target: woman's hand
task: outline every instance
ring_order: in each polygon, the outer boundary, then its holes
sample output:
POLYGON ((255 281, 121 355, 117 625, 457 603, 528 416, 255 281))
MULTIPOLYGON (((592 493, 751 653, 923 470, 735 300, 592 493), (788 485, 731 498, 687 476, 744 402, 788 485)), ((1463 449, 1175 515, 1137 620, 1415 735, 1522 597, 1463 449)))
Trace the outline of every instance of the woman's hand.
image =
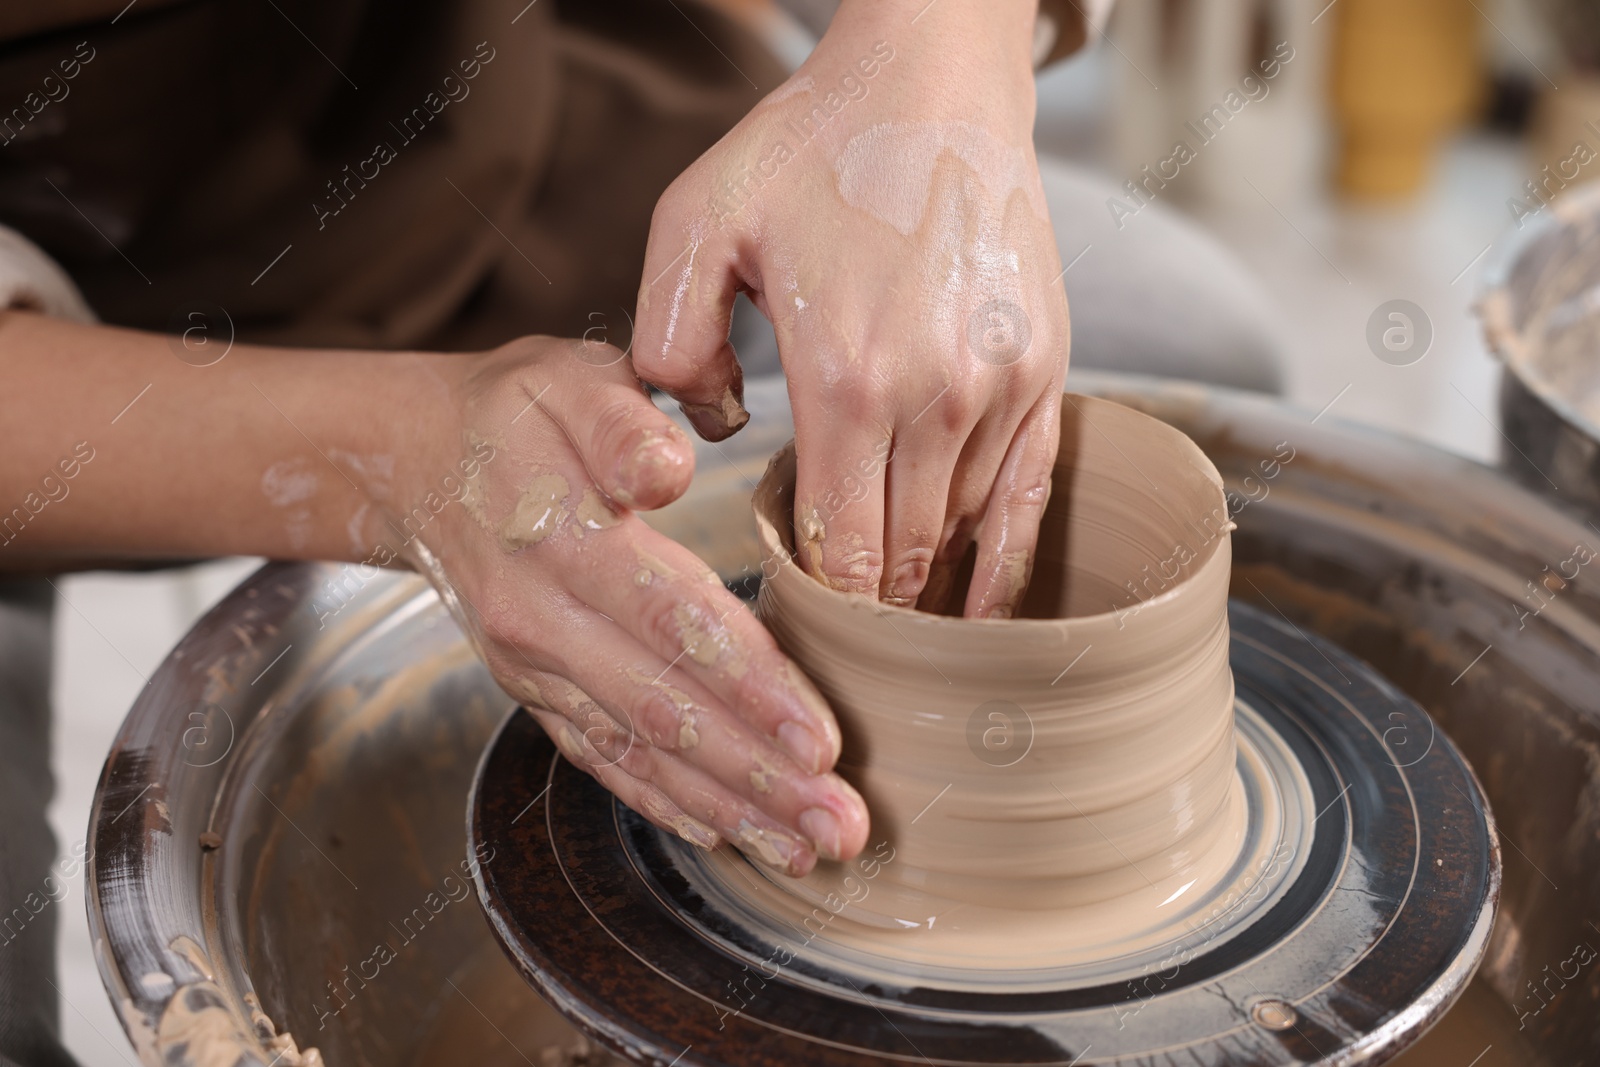
MULTIPOLYGON (((779 870, 803 874, 821 855, 849 858, 865 844, 868 817, 860 797, 832 772, 841 740, 831 710, 739 600, 693 554, 645 526, 632 509, 658 507, 684 492, 694 455, 686 436, 648 400, 622 351, 595 343, 529 337, 480 355, 263 348, 240 344, 194 351, 166 336, 70 323, 31 313, 0 311, 0 423, 16 429, 0 462, 0 491, 29 510, 0 537, 0 568, 58 571, 110 559, 181 559, 220 555, 359 561, 371 569, 406 559, 430 578, 507 692, 530 707, 567 756, 653 822, 707 848, 723 838, 779 870)), ((357 591, 309 605, 321 622, 362 593, 357 591)))
POLYGON ((936 611, 950 609, 956 568, 976 539, 976 567, 963 610, 972 617, 1013 615, 1025 589, 1056 451, 1060 397, 1068 354, 1068 318, 1059 260, 1032 149, 1034 90, 1030 54, 1035 0, 846 0, 825 38, 799 71, 672 184, 656 208, 640 296, 635 361, 640 377, 677 397, 702 436, 719 441, 744 424, 740 370, 727 337, 735 293, 746 290, 775 326, 795 417, 799 464, 795 519, 801 565, 835 588, 936 611))
MULTIPOLYGON (((430 418, 404 468, 437 473, 443 456, 465 455, 451 505, 441 508, 406 552, 452 605, 504 690, 528 706, 565 755, 650 821, 707 849, 724 839, 780 872, 803 875, 819 857, 848 858, 864 846, 868 817, 859 795, 832 772, 841 741, 831 710, 749 611, 699 558, 645 525, 633 510, 659 507, 683 493, 693 472, 693 449, 685 435, 651 403, 622 352, 593 342, 524 338, 483 356, 439 359, 453 399, 445 418, 430 418)), ((377 536, 406 522, 403 510, 438 487, 413 476, 385 494, 377 536)))

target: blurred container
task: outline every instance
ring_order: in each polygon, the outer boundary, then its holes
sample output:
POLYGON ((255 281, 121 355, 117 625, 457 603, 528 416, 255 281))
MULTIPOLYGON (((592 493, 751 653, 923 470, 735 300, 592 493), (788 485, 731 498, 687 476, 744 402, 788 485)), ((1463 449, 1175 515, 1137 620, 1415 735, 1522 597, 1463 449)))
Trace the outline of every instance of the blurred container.
POLYGON ((1578 507, 1600 522, 1600 182, 1571 191, 1526 223, 1492 272, 1478 308, 1489 346, 1504 365, 1500 407, 1507 444, 1501 464, 1526 486, 1578 507))
POLYGON ((1600 72, 1575 72, 1563 76, 1559 90, 1549 89, 1538 97, 1533 117, 1530 147, 1537 170, 1533 176, 1535 184, 1548 183, 1548 192, 1559 192, 1565 186, 1600 178, 1600 72))
POLYGON ((1117 46, 1109 68, 1115 81, 1115 113, 1109 129, 1115 171, 1139 181, 1143 166, 1156 166, 1173 154, 1175 142, 1184 141, 1198 156, 1160 196, 1200 211, 1259 211, 1262 195, 1275 204, 1301 204, 1320 193, 1325 171, 1325 95, 1327 54, 1332 18, 1316 21, 1328 0, 1195 0, 1177 5, 1167 0, 1117 0, 1109 36, 1117 46), (1233 117, 1209 139, 1198 137, 1195 128, 1217 113, 1223 107, 1233 117), (1249 103, 1234 114, 1241 98, 1249 103))
POLYGON ((1415 194, 1427 180, 1440 140, 1470 115, 1481 91, 1478 46, 1478 14, 1470 0, 1341 0, 1331 11, 1336 23, 1332 62, 1332 102, 1340 137, 1336 173, 1337 187, 1344 193, 1362 198, 1391 199, 1415 194))

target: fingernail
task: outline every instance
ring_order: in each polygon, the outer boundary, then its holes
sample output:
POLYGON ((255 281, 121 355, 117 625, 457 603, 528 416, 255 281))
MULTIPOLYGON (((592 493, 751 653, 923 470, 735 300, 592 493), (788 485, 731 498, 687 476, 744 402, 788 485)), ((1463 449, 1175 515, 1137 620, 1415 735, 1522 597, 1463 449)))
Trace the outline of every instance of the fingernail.
POLYGON ((858 790, 850 783, 842 778, 836 777, 835 786, 848 797, 851 802, 855 805, 863 816, 867 816, 867 806, 864 798, 858 790))
POLYGON ((741 820, 737 829, 736 843, 744 853, 769 867, 784 873, 791 873, 793 861, 797 855, 799 842, 787 835, 779 832, 758 828, 747 820, 741 820))
POLYGON ((732 377, 729 388, 725 392, 721 400, 724 418, 728 425, 734 430, 741 428, 749 421, 749 414, 743 405, 744 385, 742 367, 735 357, 732 363, 732 377))
POLYGON ((830 765, 837 760, 842 750, 842 738, 832 709, 807 676, 790 660, 785 660, 790 691, 799 697, 801 703, 810 715, 810 729, 813 736, 821 740, 825 756, 822 762, 815 764, 816 772, 830 765))
POLYGON ((719 839, 715 831, 708 826, 688 816, 680 816, 674 823, 674 828, 681 838, 707 851, 715 848, 719 839))
POLYGON ((842 850, 842 831, 837 818, 827 809, 819 807, 811 807, 802 812, 799 818, 799 828, 811 841, 818 854, 827 859, 836 861, 840 859, 842 850))
POLYGON ((913 559, 902 564, 896 570, 890 583, 886 601, 906 606, 913 604, 927 582, 928 564, 913 559))
POLYGON ((644 814, 659 825, 669 828, 690 843, 709 850, 715 847, 719 839, 717 833, 709 826, 683 813, 682 809, 652 786, 641 791, 637 802, 644 814))
POLYGON ((574 727, 569 724, 562 726, 556 738, 558 745, 569 760, 575 764, 585 761, 582 739, 574 727))
POLYGON ((680 403, 680 409, 701 437, 713 441, 719 441, 727 437, 731 432, 721 418, 719 410, 709 405, 703 405, 680 403))
POLYGON ((729 437, 748 422, 749 414, 729 390, 720 402, 715 404, 701 404, 681 403, 680 408, 700 435, 708 441, 720 441, 729 437))
POLYGON ((625 451, 618 464, 618 490, 614 495, 618 502, 629 507, 637 507, 641 499, 649 501, 681 480, 684 468, 691 462, 688 457, 690 451, 683 442, 654 431, 647 430, 641 432, 625 451))
POLYGON ((831 753, 825 743, 810 730, 796 722, 790 721, 780 724, 777 730, 777 739, 786 752, 809 774, 818 774, 826 767, 831 753))

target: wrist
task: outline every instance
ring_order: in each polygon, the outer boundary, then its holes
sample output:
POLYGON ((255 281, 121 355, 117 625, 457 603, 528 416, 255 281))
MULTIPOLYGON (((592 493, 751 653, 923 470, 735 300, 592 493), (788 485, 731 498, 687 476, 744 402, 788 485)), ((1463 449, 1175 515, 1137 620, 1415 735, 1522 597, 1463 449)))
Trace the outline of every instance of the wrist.
POLYGON ((878 0, 843 0, 812 60, 852 62, 856 54, 877 46, 893 49, 895 67, 902 73, 904 101, 921 109, 944 113, 947 118, 977 119, 987 126, 1010 125, 1031 143, 1035 98, 1033 51, 1039 0, 878 0))
POLYGON ((894 47, 939 53, 941 59, 950 60, 969 55, 1003 63, 1007 71, 1032 71, 1035 24, 1039 14, 1039 0, 927 0, 842 0, 825 38, 839 32, 851 35, 865 34, 888 40, 894 47))
POLYGON ((430 483, 436 483, 458 448, 460 417, 455 401, 456 366, 471 358, 430 353, 345 350, 259 349, 245 355, 232 370, 249 381, 240 383, 245 402, 269 400, 282 421, 282 443, 273 445, 263 487, 270 501, 290 515, 303 514, 309 537, 302 551, 317 557, 389 565, 408 558, 401 551, 420 525, 404 521, 418 507, 427 510, 430 483))
POLYGON ((0 567, 20 559, 187 558, 216 555, 261 555, 277 558, 363 560, 388 526, 378 520, 399 486, 446 438, 439 428, 449 419, 446 357, 228 344, 216 357, 198 361, 188 339, 67 322, 19 312, 0 321, 8 383, 4 417, 19 428, 19 445, 0 467, 7 498, 26 499, 43 471, 72 471, 70 485, 53 476, 41 491, 61 490, 47 512, 5 547, 0 567))
POLYGON ((368 365, 362 371, 373 383, 373 392, 361 402, 378 417, 369 420, 363 435, 370 443, 368 453, 343 456, 351 480, 361 491, 361 504, 349 523, 353 548, 359 542, 367 560, 381 566, 403 561, 416 566, 424 545, 437 548, 454 510, 471 506, 485 457, 494 457, 495 446, 463 432, 462 384, 475 356, 431 353, 375 353, 356 357, 368 365))

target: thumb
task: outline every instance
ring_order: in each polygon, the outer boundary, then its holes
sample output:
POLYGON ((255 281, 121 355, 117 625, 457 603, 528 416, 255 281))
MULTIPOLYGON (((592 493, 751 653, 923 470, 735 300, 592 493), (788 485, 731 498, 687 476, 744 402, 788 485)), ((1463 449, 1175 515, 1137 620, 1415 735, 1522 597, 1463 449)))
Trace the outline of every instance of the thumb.
POLYGON ((739 284, 731 244, 719 235, 704 239, 686 235, 684 228, 658 222, 652 225, 638 305, 634 352, 635 369, 640 378, 678 400, 685 415, 703 438, 715 442, 729 437, 749 420, 743 405, 743 375, 728 337, 739 284))
MULTIPOLYGON (((694 472, 694 446, 685 433, 653 404, 636 379, 624 354, 608 346, 602 346, 615 355, 609 366, 588 365, 580 376, 571 377, 556 390, 566 395, 552 396, 541 405, 569 437, 594 482, 616 502, 638 511, 664 507, 687 490, 694 472)), ((592 360, 600 347, 591 342, 577 342, 584 345, 584 361, 592 360)))

